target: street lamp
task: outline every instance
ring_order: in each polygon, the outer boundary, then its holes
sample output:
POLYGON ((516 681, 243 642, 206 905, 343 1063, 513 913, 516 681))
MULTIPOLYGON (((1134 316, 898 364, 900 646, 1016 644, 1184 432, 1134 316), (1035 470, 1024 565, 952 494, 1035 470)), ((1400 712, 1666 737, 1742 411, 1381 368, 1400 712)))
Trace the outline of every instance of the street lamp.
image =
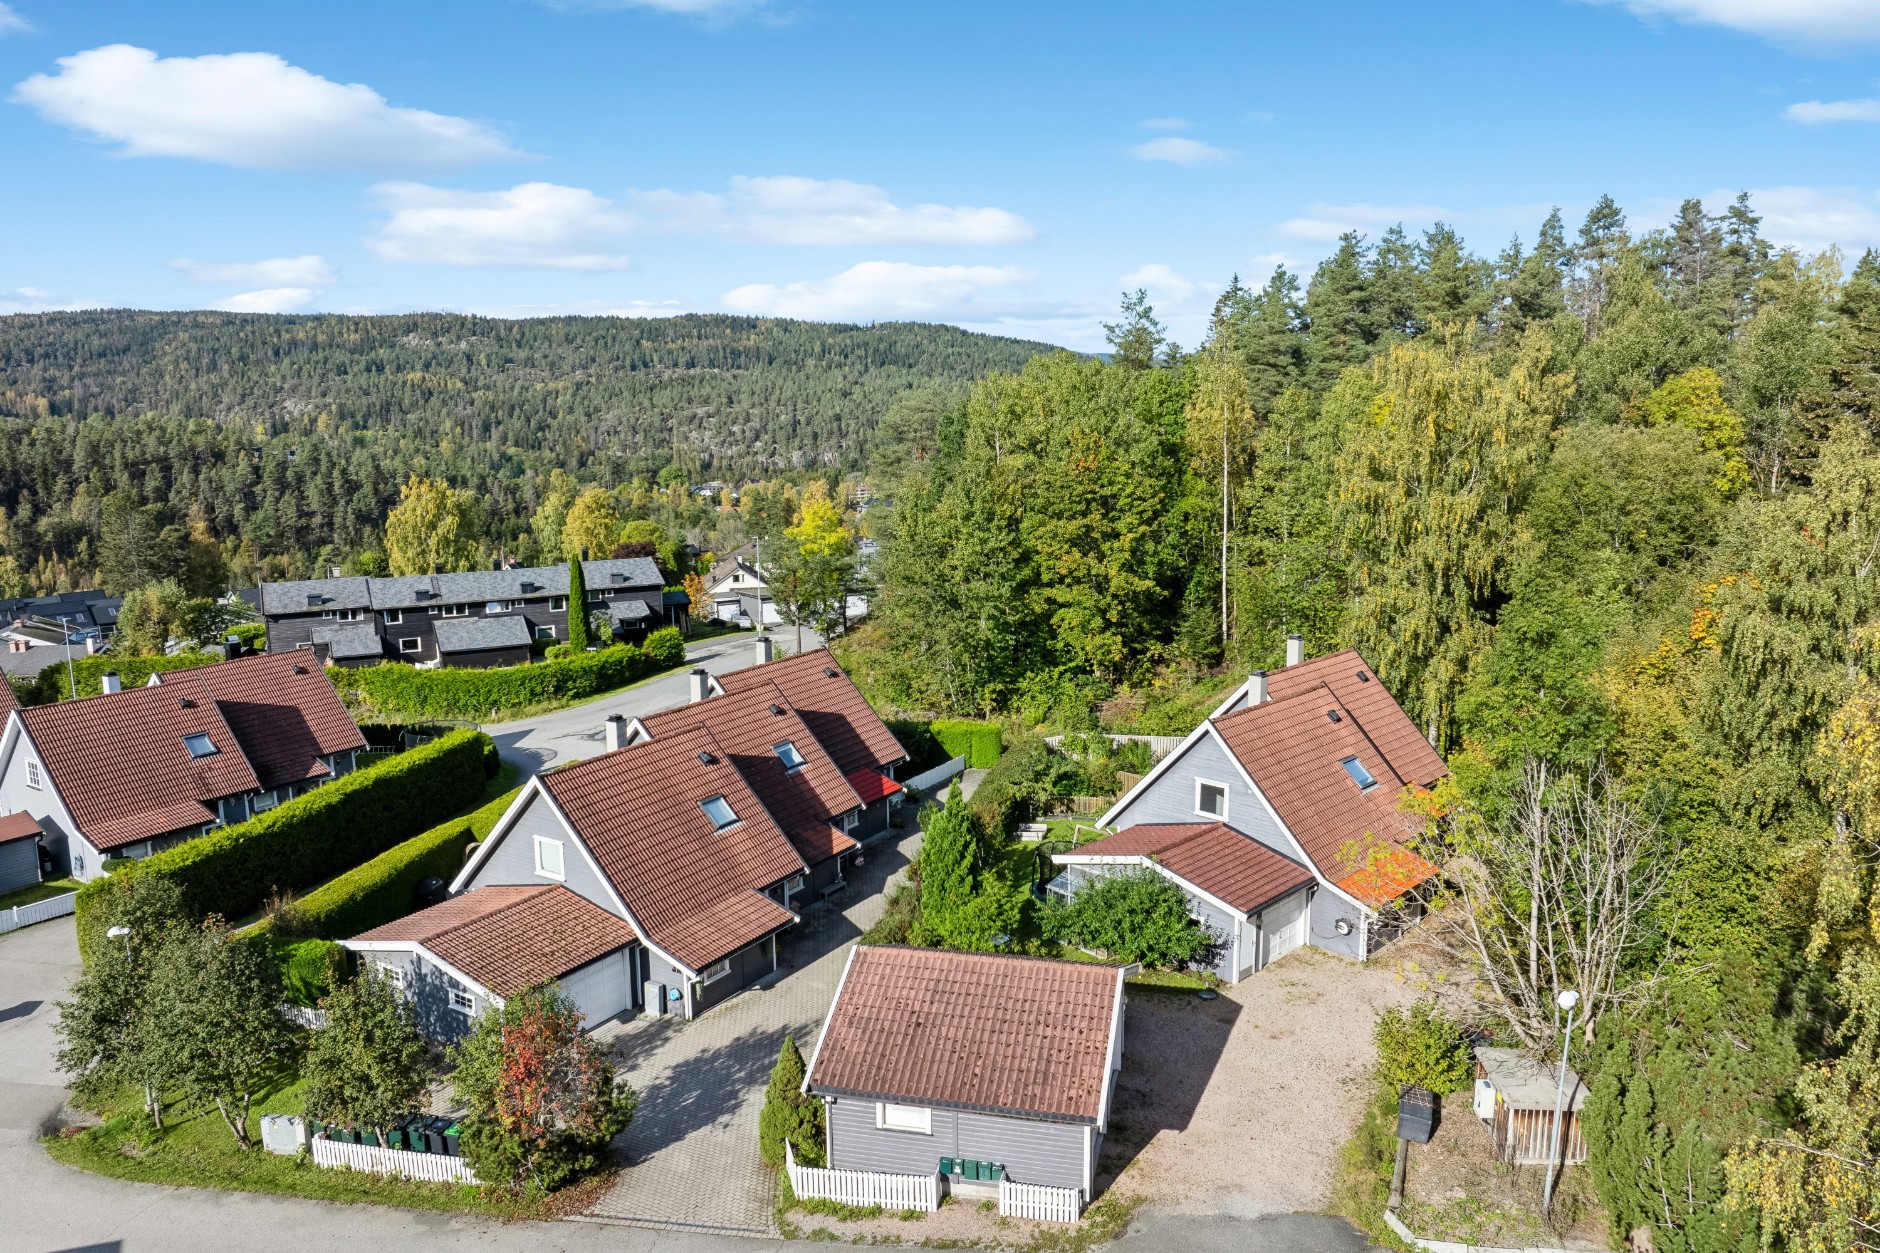
POLYGON ((72 634, 68 622, 68 615, 58 615, 57 620, 61 623, 63 647, 67 657, 68 675, 71 698, 76 700, 76 690, 75 677, 72 656, 72 634))
POLYGON ((1567 1072, 1567 1060, 1572 1037, 1574 1012, 1581 995, 1575 990, 1567 990, 1560 993, 1556 999, 1557 1006, 1567 1015, 1562 1044, 1562 1054, 1557 1081, 1556 1105, 1554 1110, 1548 1171, 1544 1181, 1543 1212, 1550 1212, 1556 1170, 1561 1151, 1562 1117, 1565 1100, 1565 1083, 1567 1072))
MULTIPOLYGON (((106 934, 108 938, 124 940, 127 962, 134 975, 130 928, 123 926, 113 926, 108 928, 106 934)), ((156 1116, 156 1097, 147 1079, 144 1084, 146 1096, 146 1111, 156 1116)), ((160 1126, 160 1116, 157 1124, 160 1126)))

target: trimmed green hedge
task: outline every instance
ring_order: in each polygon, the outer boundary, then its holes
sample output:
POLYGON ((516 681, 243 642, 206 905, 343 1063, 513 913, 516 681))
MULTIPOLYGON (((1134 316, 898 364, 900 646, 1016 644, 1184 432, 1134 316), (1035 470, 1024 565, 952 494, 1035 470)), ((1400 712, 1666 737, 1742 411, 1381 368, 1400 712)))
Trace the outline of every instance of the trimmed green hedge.
POLYGON ((962 720, 937 720, 928 725, 930 732, 945 752, 947 760, 957 756, 965 756, 967 768, 983 769, 991 767, 998 761, 1002 751, 1002 727, 996 723, 962 720))
MULTIPOLYGON (((221 828, 120 869, 111 879, 160 874, 176 882, 190 911, 239 919, 261 908, 271 890, 305 888, 337 876, 427 828, 437 816, 459 810, 467 798, 481 795, 496 755, 494 743, 479 731, 461 730, 353 772, 242 823, 221 828)), ((81 951, 88 950, 96 920, 91 917, 109 879, 99 879, 81 889, 76 900, 81 951)))
POLYGON ((337 689, 353 708, 383 716, 418 716, 481 719, 498 710, 588 698, 626 685, 670 667, 661 663, 640 646, 622 644, 562 659, 516 666, 484 669, 440 668, 424 671, 395 661, 353 669, 328 668, 337 689))
MULTIPOLYGON (((224 659, 220 654, 204 651, 187 651, 171 656, 122 656, 109 653, 74 659, 71 668, 80 698, 102 693, 102 675, 115 670, 125 689, 144 686, 152 674, 213 664, 224 659)), ((31 703, 46 704, 71 698, 67 665, 47 666, 38 676, 31 703)))

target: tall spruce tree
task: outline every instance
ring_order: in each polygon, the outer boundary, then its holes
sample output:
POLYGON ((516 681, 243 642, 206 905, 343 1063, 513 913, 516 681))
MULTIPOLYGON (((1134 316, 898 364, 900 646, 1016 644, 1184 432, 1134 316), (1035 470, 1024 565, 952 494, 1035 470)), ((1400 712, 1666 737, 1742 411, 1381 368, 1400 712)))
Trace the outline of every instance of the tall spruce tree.
POLYGON ((568 643, 576 653, 586 650, 589 644, 588 613, 584 568, 581 553, 577 552, 569 561, 568 626, 568 643))

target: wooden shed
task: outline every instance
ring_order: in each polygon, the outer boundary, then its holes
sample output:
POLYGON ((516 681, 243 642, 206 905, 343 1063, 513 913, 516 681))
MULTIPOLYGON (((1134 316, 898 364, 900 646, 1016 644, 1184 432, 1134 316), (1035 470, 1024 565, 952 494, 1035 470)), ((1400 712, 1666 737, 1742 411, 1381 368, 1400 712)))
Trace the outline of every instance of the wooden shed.
MULTIPOLYGON (((1551 1156, 1554 1112, 1560 1075, 1558 1065, 1539 1061, 1522 1049, 1483 1047, 1476 1049, 1475 1113, 1490 1127, 1496 1160, 1519 1165, 1547 1165, 1551 1156)), ((1587 1154, 1579 1116, 1588 1092, 1578 1073, 1568 1068, 1565 1077, 1566 1098, 1561 1117, 1561 1161, 1567 1165, 1584 1163, 1587 1154)))

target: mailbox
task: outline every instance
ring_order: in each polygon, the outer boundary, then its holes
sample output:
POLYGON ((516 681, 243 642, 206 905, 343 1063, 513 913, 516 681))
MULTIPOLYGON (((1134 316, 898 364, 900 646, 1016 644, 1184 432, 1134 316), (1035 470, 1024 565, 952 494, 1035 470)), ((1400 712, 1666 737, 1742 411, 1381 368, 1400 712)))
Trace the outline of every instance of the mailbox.
POLYGON ((1430 1090, 1410 1085, 1400 1093, 1397 1135, 1399 1139, 1426 1145, 1432 1137, 1437 1122, 1438 1098, 1430 1090))

